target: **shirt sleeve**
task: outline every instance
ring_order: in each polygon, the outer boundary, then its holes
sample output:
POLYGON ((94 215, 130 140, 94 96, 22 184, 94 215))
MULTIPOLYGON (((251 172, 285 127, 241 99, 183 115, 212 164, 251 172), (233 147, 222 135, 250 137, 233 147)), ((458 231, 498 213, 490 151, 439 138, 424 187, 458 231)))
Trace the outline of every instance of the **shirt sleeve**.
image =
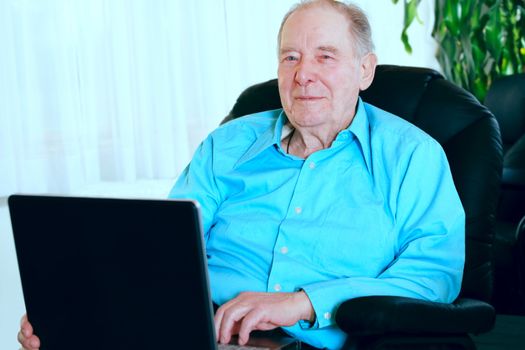
POLYGON ((216 211, 221 201, 221 197, 215 180, 214 169, 213 137, 210 135, 203 141, 197 149, 191 161, 183 171, 168 195, 169 199, 191 199, 199 202, 202 215, 203 229, 205 236, 207 236, 213 222, 216 211))
POLYGON ((376 277, 350 277, 300 286, 309 297, 316 313, 316 323, 310 328, 321 328, 334 325, 336 308, 346 300, 362 296, 377 295, 401 296, 446 303, 452 302, 459 294, 463 271, 465 248, 465 214, 453 182, 446 156, 438 142, 431 140, 416 147, 407 163, 399 173, 398 189, 396 203, 396 228, 393 233, 396 253, 395 259, 376 277))

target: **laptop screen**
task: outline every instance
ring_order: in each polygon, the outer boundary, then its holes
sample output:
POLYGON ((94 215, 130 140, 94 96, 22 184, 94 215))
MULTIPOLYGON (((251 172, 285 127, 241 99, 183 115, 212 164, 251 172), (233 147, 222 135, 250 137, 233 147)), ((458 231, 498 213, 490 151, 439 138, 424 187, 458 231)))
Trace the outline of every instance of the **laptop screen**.
POLYGON ((8 198, 16 249, 28 317, 42 343, 41 349, 165 349, 215 349, 212 314, 198 206, 192 201, 111 199, 15 195, 8 198))

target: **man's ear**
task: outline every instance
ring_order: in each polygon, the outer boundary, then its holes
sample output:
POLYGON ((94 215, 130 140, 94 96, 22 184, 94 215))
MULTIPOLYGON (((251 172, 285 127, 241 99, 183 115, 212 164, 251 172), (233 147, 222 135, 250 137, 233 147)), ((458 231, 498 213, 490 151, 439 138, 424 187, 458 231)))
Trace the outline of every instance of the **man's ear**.
POLYGON ((361 71, 360 90, 366 90, 371 84, 373 80, 377 63, 377 56, 373 53, 367 53, 361 60, 361 68, 360 66, 361 71))

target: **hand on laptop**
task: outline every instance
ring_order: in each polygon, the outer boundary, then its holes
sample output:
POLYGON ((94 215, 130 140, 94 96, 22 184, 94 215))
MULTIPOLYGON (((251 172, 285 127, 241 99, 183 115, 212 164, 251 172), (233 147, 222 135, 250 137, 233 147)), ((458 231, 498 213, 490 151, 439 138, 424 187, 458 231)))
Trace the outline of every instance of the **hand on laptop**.
POLYGON ((238 334, 239 338, 239 345, 245 345, 248 341, 250 332, 254 330, 269 330, 283 326, 291 326, 301 320, 314 321, 315 313, 308 297, 304 291, 292 293, 275 293, 245 292, 221 306, 217 311, 214 318, 217 337, 220 343, 226 344, 230 342, 232 336, 238 334))
POLYGON ((27 318, 26 314, 22 317, 20 330, 18 334, 18 342, 22 345, 23 349, 30 350, 38 350, 40 346, 40 341, 37 336, 33 334, 33 329, 27 318))

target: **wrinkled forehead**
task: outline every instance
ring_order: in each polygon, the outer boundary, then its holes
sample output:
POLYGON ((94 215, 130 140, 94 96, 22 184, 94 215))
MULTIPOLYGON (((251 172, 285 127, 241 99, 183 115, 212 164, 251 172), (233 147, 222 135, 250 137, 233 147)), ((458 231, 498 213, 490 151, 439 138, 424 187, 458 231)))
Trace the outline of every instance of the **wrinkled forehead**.
POLYGON ((351 24, 345 15, 330 7, 319 5, 315 5, 309 7, 298 9, 289 16, 283 26, 281 34, 279 51, 299 45, 305 46, 306 45, 338 47, 342 50, 349 49, 353 51, 354 45, 354 41, 350 29, 351 24))

